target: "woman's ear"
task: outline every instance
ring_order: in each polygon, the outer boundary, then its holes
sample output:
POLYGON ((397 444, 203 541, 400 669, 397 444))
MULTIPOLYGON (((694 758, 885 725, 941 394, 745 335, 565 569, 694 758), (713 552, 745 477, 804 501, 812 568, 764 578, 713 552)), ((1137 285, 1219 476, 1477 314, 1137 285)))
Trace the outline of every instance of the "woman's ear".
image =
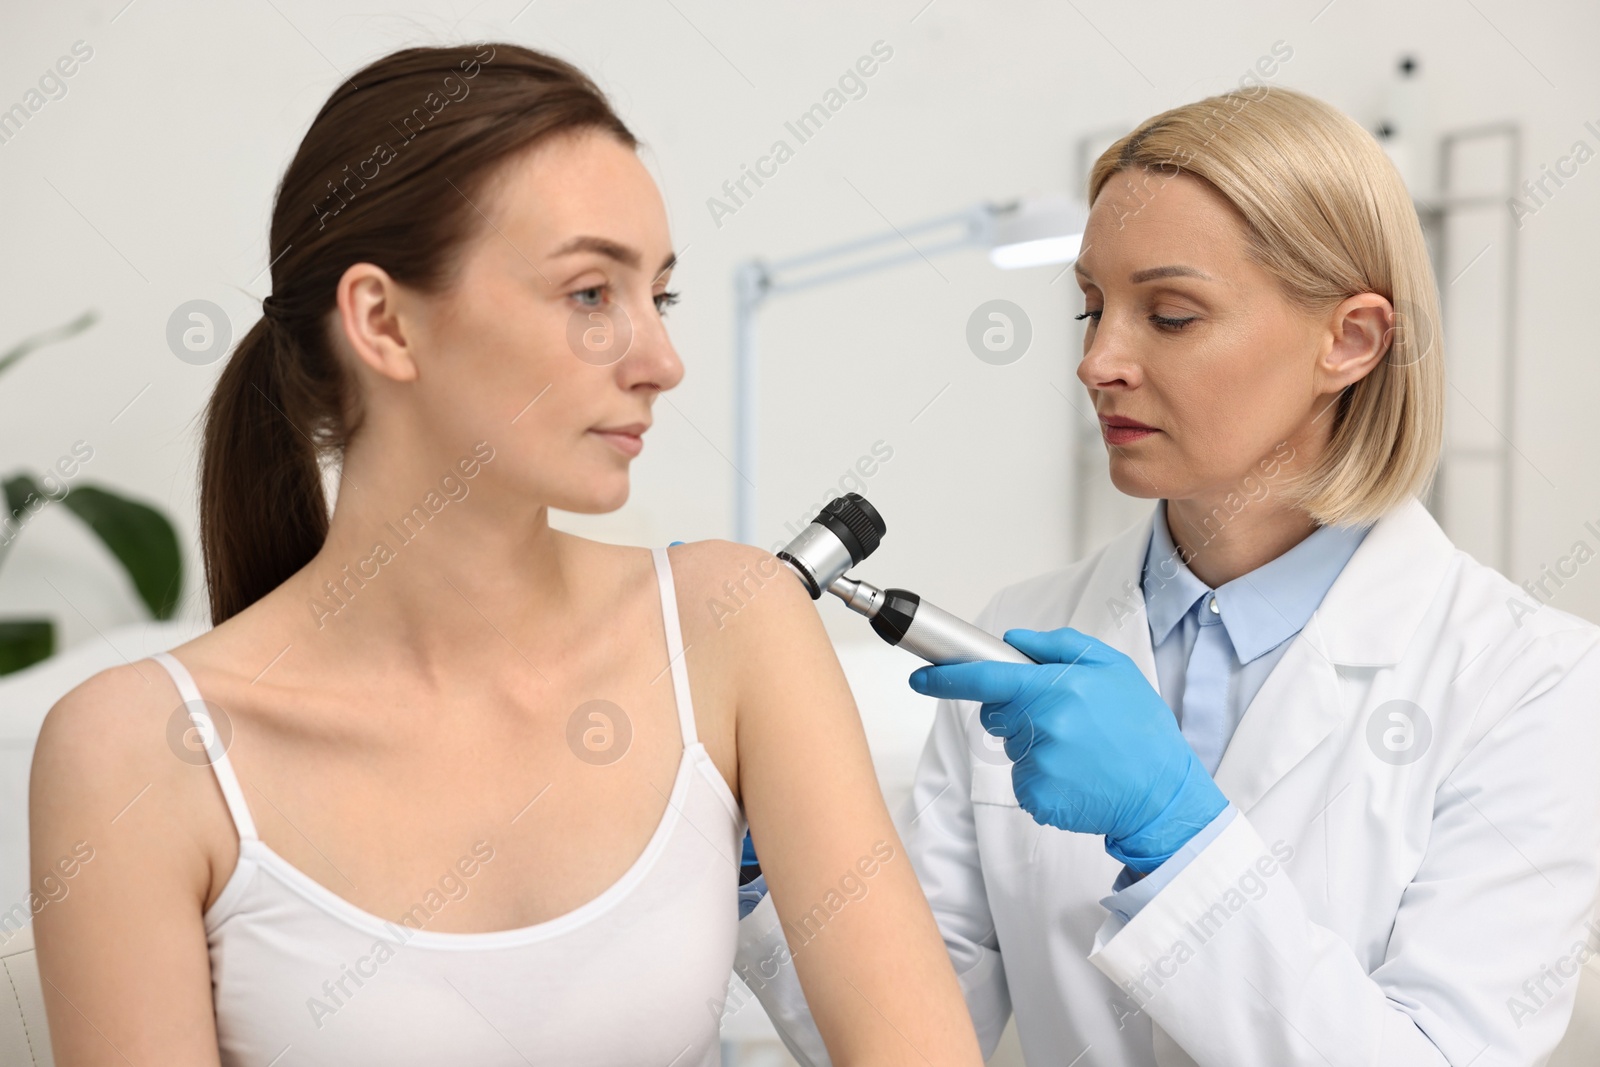
POLYGON ((339 314, 340 332, 355 358, 381 376, 396 381, 414 381, 418 376, 418 367, 409 346, 407 333, 402 324, 399 305, 404 297, 397 282, 380 267, 363 262, 351 265, 343 274, 336 288, 336 301, 339 314))
POLYGON ((1386 355, 1394 338, 1394 310, 1389 301, 1381 295, 1368 292, 1344 299, 1329 315, 1331 343, 1316 365, 1319 393, 1326 395, 1336 394, 1369 374, 1386 355))

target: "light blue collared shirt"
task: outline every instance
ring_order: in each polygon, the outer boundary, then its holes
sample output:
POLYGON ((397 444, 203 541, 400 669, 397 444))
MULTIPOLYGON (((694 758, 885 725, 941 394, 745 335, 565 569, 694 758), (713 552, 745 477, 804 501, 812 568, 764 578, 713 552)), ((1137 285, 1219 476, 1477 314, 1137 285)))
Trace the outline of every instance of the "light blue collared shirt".
MULTIPOLYGON (((1261 685, 1320 603, 1371 527, 1322 526, 1278 557, 1212 591, 1184 563, 1168 529, 1165 499, 1157 505, 1143 569, 1142 586, 1161 696, 1182 723, 1185 709, 1185 685, 1207 688, 1190 702, 1195 708, 1219 709, 1223 720, 1203 726, 1221 732, 1224 749, 1261 685), (1212 614, 1205 624, 1223 626, 1233 653, 1226 673, 1186 678, 1191 654, 1202 625, 1202 613, 1212 614)), ((1127 922, 1234 818, 1238 810, 1231 804, 1167 861, 1140 880, 1132 869, 1125 867, 1101 903, 1127 922)))

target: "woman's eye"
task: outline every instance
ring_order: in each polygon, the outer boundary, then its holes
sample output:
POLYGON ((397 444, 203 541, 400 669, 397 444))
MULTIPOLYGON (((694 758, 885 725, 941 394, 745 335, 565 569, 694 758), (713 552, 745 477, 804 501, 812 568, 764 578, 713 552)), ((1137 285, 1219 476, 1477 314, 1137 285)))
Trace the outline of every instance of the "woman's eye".
POLYGON ((570 295, 581 305, 588 307, 597 307, 603 302, 604 292, 604 286, 597 286, 576 291, 570 295))
MULTIPOLYGON (((1197 316, 1181 318, 1169 317, 1153 314, 1149 317, 1151 322, 1163 329, 1175 332, 1183 329, 1196 320, 1197 316)), ((1104 309, 1095 309, 1085 311, 1075 316, 1075 320, 1091 319, 1098 324, 1104 309)))
POLYGON ((665 314, 666 309, 674 305, 679 302, 680 296, 677 292, 669 291, 665 291, 654 296, 654 300, 658 313, 665 314))

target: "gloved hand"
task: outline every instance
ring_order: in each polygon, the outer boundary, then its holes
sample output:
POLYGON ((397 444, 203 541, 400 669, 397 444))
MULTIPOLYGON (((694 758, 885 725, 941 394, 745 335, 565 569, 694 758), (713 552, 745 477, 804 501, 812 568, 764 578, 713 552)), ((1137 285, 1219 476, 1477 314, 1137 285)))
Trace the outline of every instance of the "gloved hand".
POLYGON ((1134 870, 1147 873, 1159 866, 1223 811, 1228 802, 1181 734, 1175 717, 1130 658, 1088 635, 1065 627, 1048 632, 1008 629, 1003 638, 1038 663, 1016 664, 989 661, 922 667, 910 675, 911 687, 924 695, 981 702, 980 721, 988 732, 1000 738, 1011 761, 1014 790, 1022 808, 1039 823, 1077 832, 1104 834, 1106 851, 1134 870))

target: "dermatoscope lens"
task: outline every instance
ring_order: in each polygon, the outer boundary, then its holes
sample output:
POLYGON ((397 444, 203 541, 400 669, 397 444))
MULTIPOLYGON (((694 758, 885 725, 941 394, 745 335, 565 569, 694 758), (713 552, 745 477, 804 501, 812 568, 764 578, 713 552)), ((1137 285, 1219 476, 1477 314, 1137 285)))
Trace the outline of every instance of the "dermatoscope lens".
POLYGON ((863 497, 853 492, 829 501, 799 535, 776 556, 790 565, 814 599, 853 566, 865 559, 878 547, 886 530, 886 524, 877 510, 863 497))

